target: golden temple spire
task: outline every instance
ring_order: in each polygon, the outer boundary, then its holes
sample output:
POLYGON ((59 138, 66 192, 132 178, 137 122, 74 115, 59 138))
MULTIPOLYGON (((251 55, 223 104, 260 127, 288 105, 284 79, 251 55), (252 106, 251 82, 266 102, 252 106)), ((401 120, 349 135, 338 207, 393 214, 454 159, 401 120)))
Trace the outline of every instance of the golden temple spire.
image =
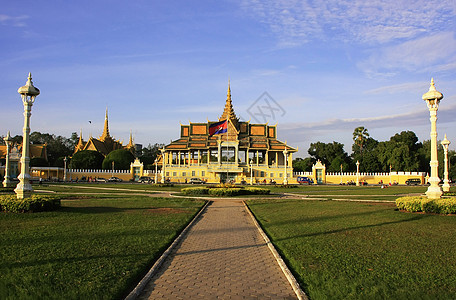
POLYGON ((226 104, 222 115, 220 118, 220 120, 224 120, 229 119, 233 121, 237 122, 237 118, 233 108, 231 97, 230 81, 229 79, 228 87, 226 104))
POLYGON ((84 149, 84 142, 82 136, 82 127, 80 130, 80 134, 78 142, 76 146, 75 147, 74 153, 75 153, 84 149))
POLYGON ((104 126, 103 132, 100 138, 101 141, 105 141, 108 138, 110 138, 108 122, 108 109, 106 106, 106 112, 104 126))

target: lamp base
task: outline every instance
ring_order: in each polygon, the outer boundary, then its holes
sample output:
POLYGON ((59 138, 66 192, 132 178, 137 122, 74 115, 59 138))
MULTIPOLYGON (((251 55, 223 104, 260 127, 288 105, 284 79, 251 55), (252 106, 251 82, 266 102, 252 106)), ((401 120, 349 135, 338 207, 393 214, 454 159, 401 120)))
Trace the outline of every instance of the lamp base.
POLYGON ((425 193, 429 200, 430 199, 440 199, 442 194, 443 194, 442 189, 439 187, 441 186, 429 186, 428 189, 425 193))

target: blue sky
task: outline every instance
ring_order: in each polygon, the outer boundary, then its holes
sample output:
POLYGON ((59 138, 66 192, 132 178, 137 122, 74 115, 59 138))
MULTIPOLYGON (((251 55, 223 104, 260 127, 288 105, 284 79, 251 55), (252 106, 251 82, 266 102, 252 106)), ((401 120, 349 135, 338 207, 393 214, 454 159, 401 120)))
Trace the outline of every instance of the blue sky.
POLYGON ((235 111, 243 120, 277 122, 279 139, 299 148, 298 156, 305 158, 310 142, 342 142, 347 152, 351 151, 353 129, 360 125, 366 127, 373 138, 382 141, 403 130, 413 130, 421 141, 429 139, 430 124, 428 110, 421 96, 428 90, 430 79, 434 77, 437 89, 444 94, 438 114, 439 140, 446 132, 454 150, 456 143, 456 1, 363 1, 359 0, 289 1, 230 0, 224 1, 53 1, 18 1, 3 1, 0 11, 0 136, 10 130, 12 135, 21 134, 23 123, 23 107, 16 89, 25 84, 28 72, 32 73, 34 83, 41 91, 32 109, 31 130, 67 136, 82 129, 84 138, 101 136, 105 111, 108 105, 111 135, 126 143, 131 129, 137 144, 166 143, 179 137, 179 123, 215 121, 223 111, 229 78, 235 111), (267 103, 275 110, 268 110, 267 103))

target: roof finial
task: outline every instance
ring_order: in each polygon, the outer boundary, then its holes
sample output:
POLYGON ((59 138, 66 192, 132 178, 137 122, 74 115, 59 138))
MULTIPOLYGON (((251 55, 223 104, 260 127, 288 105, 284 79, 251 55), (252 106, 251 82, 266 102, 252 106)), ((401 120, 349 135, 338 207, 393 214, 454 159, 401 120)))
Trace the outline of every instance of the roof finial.
POLYGON ((229 119, 235 122, 239 121, 238 120, 234 111, 231 98, 230 80, 229 79, 228 85, 227 97, 225 107, 222 115, 220 118, 220 120, 225 120, 229 119))
POLYGON ((104 126, 103 132, 101 137, 100 138, 101 141, 105 141, 106 139, 110 137, 109 131, 108 120, 108 107, 106 107, 106 112, 104 126))

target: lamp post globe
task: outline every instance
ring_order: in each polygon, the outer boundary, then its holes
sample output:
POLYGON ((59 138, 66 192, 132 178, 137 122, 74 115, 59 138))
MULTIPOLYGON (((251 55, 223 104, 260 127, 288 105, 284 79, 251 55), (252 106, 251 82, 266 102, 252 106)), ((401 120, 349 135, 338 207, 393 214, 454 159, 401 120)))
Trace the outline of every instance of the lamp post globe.
POLYGON ((426 103, 430 113, 431 130, 430 134, 431 140, 431 158, 430 163, 431 171, 429 181, 430 185, 426 193, 428 199, 439 199, 443 193, 439 185, 440 180, 438 176, 438 168, 437 145, 437 129, 436 125, 437 117, 437 113, 440 101, 443 97, 443 94, 437 91, 434 84, 434 80, 432 77, 430 86, 429 91, 423 94, 422 98, 426 103))
POLYGON ((22 199, 30 197, 33 191, 33 189, 30 183, 29 165, 30 161, 29 155, 30 141, 30 123, 31 109, 36 98, 40 93, 39 89, 34 86, 32 80, 31 73, 29 73, 28 78, 26 84, 18 89, 18 93, 22 96, 21 97, 24 107, 24 121, 23 134, 22 153, 20 161, 21 165, 21 172, 18 177, 19 181, 15 190, 18 199, 22 199))
POLYGON ((442 186, 442 190, 445 192, 449 192, 450 188, 449 179, 449 171, 448 154, 448 150, 450 143, 450 142, 447 138, 446 134, 445 133, 444 139, 441 143, 443 147, 444 151, 444 183, 442 186))

